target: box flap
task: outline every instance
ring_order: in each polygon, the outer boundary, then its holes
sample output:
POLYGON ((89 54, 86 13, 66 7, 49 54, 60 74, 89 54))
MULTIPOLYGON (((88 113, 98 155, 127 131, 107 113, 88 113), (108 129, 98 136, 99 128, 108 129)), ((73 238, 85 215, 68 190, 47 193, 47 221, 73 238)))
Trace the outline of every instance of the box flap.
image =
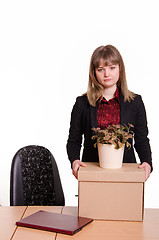
POLYGON ((79 171, 78 172, 78 181, 94 181, 113 182, 144 182, 145 180, 145 172, 143 168, 141 169, 138 168, 139 164, 135 163, 123 163, 123 164, 122 168, 118 169, 106 169, 99 167, 99 162, 86 162, 87 167, 80 167, 79 171))

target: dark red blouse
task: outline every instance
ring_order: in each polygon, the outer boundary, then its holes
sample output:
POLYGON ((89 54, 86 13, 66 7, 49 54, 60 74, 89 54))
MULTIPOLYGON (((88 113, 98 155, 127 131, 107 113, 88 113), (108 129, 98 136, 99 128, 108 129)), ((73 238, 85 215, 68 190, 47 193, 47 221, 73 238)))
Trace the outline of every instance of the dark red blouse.
POLYGON ((113 98, 108 101, 104 98, 98 103, 97 114, 97 124, 99 128, 103 129, 107 127, 109 125, 115 125, 120 124, 120 103, 119 94, 119 90, 118 87, 115 93, 113 98))

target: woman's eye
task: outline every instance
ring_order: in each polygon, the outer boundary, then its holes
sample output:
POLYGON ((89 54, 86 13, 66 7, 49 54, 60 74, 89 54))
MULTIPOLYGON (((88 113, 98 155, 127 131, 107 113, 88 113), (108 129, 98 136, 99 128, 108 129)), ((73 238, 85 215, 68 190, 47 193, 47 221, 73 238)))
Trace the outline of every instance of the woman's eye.
POLYGON ((102 72, 104 70, 102 69, 98 69, 99 72, 102 72))
POLYGON ((115 69, 115 66, 113 66, 109 68, 111 68, 111 70, 113 70, 115 69))

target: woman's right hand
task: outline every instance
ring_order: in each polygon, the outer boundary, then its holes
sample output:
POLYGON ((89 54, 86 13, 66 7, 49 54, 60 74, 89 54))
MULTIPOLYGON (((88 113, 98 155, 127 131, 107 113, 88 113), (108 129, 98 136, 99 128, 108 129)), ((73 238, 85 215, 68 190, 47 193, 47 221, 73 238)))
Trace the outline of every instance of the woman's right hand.
POLYGON ((76 178, 77 180, 78 178, 78 171, 80 166, 84 167, 88 166, 82 162, 81 161, 77 159, 78 160, 73 161, 72 166, 72 173, 76 178))

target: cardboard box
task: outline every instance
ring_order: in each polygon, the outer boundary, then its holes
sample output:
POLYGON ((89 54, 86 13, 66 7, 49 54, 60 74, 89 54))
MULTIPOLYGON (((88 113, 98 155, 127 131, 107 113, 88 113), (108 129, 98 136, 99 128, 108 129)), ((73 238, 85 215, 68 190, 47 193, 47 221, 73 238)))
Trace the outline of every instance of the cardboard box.
POLYGON ((81 216, 95 219, 112 220, 139 221, 143 221, 144 207, 144 186, 145 174, 144 169, 138 169, 139 164, 133 163, 124 163, 122 168, 118 169, 104 169, 99 167, 99 163, 87 162, 87 167, 80 167, 78 174, 79 193, 78 206, 79 216, 81 216))

